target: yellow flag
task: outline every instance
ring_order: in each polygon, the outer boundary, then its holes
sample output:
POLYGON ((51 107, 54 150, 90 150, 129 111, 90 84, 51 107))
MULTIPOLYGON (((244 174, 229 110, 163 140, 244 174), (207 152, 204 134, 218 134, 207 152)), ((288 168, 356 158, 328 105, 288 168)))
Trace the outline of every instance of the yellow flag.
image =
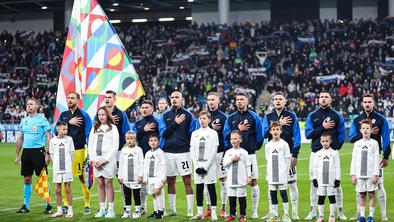
POLYGON ((44 167, 41 172, 34 186, 34 191, 41 197, 49 203, 51 200, 49 189, 48 178, 46 171, 46 168, 44 167))

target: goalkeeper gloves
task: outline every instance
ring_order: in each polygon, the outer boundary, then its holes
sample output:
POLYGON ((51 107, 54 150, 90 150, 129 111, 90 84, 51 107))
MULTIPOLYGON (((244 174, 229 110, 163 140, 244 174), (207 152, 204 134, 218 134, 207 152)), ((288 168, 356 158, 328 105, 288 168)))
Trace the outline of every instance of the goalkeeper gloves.
POLYGON ((318 183, 317 179, 314 179, 313 181, 313 185, 316 189, 318 187, 318 183))
POLYGON ((338 188, 340 185, 340 180, 335 180, 334 184, 334 188, 338 188))

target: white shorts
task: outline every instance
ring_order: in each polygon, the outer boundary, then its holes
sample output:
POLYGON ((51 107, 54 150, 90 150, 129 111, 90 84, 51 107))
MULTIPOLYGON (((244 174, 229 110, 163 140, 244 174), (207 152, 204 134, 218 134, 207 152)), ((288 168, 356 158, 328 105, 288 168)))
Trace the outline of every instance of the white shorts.
POLYGON ((332 186, 319 186, 317 190, 317 195, 320 196, 332 196, 336 195, 336 192, 337 188, 335 188, 332 186))
POLYGON ((251 170, 251 179, 258 179, 258 176, 259 174, 257 161, 256 154, 251 154, 249 155, 248 155, 251 166, 250 168, 251 170))
POLYGON ((216 170, 217 178, 225 178, 227 176, 226 169, 222 164, 223 156, 223 152, 220 152, 216 154, 216 170))
POLYGON ((154 193, 155 189, 160 188, 161 188, 161 193, 163 193, 163 187, 161 185, 163 184, 159 183, 154 183, 152 184, 148 184, 146 188, 147 188, 147 192, 150 196, 151 195, 154 193))
POLYGON ((73 177, 72 172, 67 172, 65 173, 54 173, 53 176, 53 183, 60 183, 71 182, 73 181, 73 177))
POLYGON ((190 175, 192 172, 192 163, 191 159, 190 152, 186 152, 188 153, 165 153, 166 161, 167 172, 167 176, 176 176, 178 175, 183 176, 190 175))
POLYGON ((315 154, 314 152, 311 152, 309 164, 309 177, 312 182, 313 178, 312 180, 313 177, 313 161, 315 154))
POLYGON ((297 174, 296 167, 294 167, 289 170, 288 178, 288 182, 295 181, 296 181, 297 177, 297 174))
POLYGON ((124 185, 129 188, 132 189, 140 189, 141 187, 141 183, 131 182, 124 182, 124 185))
POLYGON ((227 190, 227 195, 230 197, 246 197, 247 195, 247 190, 246 186, 242 187, 228 187, 227 190))
POLYGON ((287 190, 288 185, 286 184, 269 184, 268 187, 268 189, 273 191, 280 190, 287 190))
POLYGON ((195 172, 195 168, 193 172, 194 176, 194 183, 197 184, 213 184, 217 182, 216 164, 214 163, 212 163, 210 167, 207 169, 207 173, 203 175, 200 175, 195 172))
POLYGON ((374 185, 372 182, 372 179, 357 179, 356 189, 356 192, 369 192, 376 191, 378 188, 378 183, 374 185))

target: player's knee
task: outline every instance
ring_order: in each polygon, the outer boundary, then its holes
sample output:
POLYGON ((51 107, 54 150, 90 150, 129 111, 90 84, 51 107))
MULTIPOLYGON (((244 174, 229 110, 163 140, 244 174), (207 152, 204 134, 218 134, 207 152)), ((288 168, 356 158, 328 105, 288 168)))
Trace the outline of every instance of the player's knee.
POLYGON ((168 178, 167 176, 167 181, 168 185, 175 185, 176 179, 176 177, 174 176, 169 176, 168 178))
POLYGON ((336 199, 334 195, 330 196, 328 196, 330 203, 331 204, 335 204, 336 203, 336 199))
POLYGON ((112 188, 113 187, 113 183, 112 180, 108 180, 110 179, 106 180, 105 180, 104 184, 105 182, 105 187, 108 188, 112 188))
POLYGON ((360 198, 364 199, 366 196, 366 192, 360 192, 359 194, 360 198))
POLYGON ((182 177, 185 185, 187 186, 191 186, 191 176, 189 175, 184 176, 182 177))
POLYGON ((31 184, 32 182, 32 177, 30 176, 26 177, 24 177, 24 183, 27 184, 31 184))
POLYGON ((85 183, 85 179, 83 175, 79 175, 79 179, 81 183, 85 183))

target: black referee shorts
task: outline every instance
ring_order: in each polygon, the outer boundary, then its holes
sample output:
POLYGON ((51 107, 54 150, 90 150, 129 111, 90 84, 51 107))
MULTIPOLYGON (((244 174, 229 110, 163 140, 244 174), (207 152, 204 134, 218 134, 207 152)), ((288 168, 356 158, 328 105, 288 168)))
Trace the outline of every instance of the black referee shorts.
POLYGON ((22 155, 21 158, 21 175, 25 177, 28 176, 32 176, 34 171, 37 176, 39 176, 41 172, 45 165, 45 152, 44 148, 35 148, 33 149, 23 149, 22 155))

